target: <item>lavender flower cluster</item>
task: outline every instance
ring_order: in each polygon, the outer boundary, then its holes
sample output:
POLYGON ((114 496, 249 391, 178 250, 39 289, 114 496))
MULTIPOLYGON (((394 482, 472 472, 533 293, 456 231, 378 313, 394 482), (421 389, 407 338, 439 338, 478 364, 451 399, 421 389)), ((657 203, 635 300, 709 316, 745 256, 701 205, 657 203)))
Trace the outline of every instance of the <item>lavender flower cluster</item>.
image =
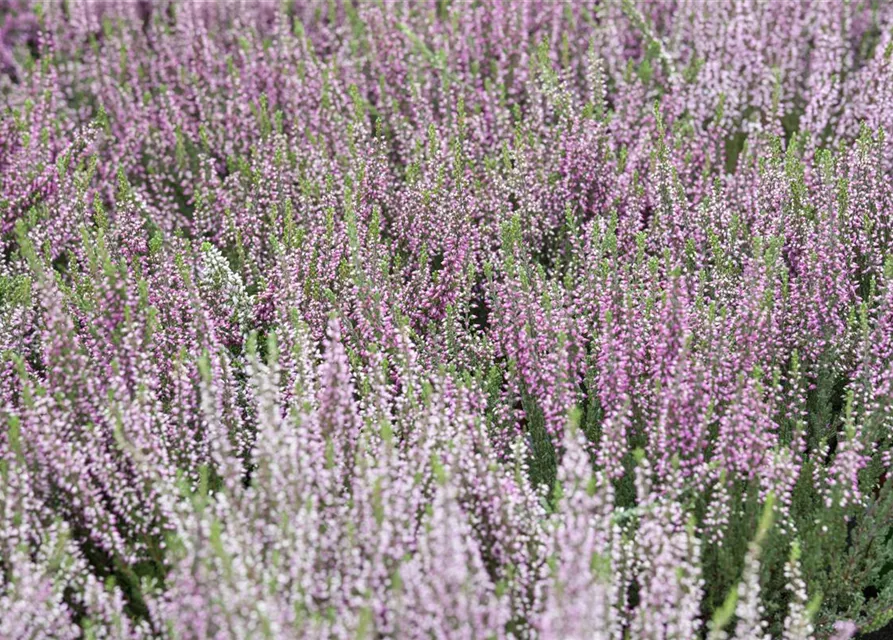
POLYGON ((893 341, 893 94, 893 3, 883 0, 319 0, 252 2, 1 0, 0 19, 0 638, 242 638, 841 639, 882 628, 893 616, 893 341))

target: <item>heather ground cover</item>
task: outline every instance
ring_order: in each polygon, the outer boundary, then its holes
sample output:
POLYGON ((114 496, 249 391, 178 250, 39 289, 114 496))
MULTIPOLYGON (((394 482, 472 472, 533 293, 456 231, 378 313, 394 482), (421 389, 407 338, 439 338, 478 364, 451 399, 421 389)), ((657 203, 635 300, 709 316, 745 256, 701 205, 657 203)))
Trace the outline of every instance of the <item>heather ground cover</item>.
POLYGON ((572 0, 302 0, 298 2, 0 2, 0 638, 241 638, 844 639, 883 628, 893 615, 893 318, 893 3, 880 0, 572 0))

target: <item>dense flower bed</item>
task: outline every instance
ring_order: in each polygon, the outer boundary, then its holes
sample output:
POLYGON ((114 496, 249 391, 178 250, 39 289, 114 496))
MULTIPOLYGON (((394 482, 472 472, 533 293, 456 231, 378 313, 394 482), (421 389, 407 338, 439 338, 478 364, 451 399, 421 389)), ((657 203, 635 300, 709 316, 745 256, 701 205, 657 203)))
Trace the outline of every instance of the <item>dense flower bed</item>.
POLYGON ((893 446, 893 142, 893 3, 873 0, 493 0, 241 2, 2 2, 0 9, 0 485, 0 638, 542 638, 546 639, 843 638, 882 627, 893 617, 893 482, 886 482, 893 446))

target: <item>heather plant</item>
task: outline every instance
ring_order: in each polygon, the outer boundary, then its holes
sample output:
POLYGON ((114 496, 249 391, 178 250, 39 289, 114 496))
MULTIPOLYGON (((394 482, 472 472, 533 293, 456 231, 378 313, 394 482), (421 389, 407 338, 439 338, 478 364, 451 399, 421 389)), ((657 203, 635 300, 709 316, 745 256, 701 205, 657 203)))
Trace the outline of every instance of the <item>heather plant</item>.
POLYGON ((885 628, 893 617, 893 272, 893 4, 877 0, 766 1, 438 0, 255 2, 0 1, 0 638, 360 638, 841 639, 885 628))

